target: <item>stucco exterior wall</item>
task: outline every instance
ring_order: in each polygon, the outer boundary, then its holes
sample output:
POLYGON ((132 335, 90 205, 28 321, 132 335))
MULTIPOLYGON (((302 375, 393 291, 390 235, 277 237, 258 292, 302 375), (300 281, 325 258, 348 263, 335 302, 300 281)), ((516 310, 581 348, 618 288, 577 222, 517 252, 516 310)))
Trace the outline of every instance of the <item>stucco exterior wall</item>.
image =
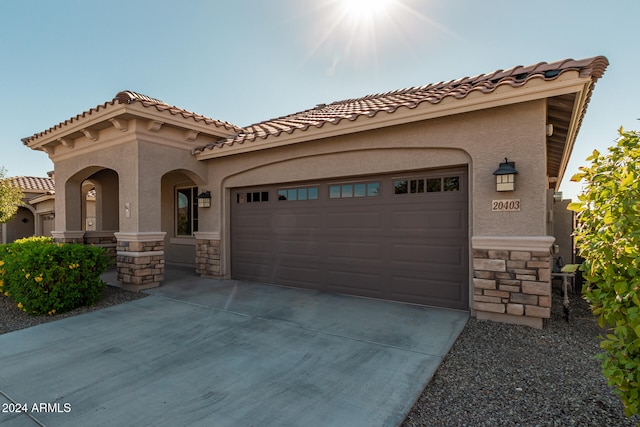
POLYGON ((501 236, 537 236, 546 234, 546 202, 545 101, 533 101, 519 104, 338 137, 210 160, 208 182, 220 184, 211 188, 214 207, 201 217, 202 229, 228 236, 228 190, 233 187, 252 186, 281 182, 310 180, 462 165, 469 164, 470 178, 470 228, 472 235, 501 236), (493 172, 506 157, 515 162, 518 173, 515 193, 496 193, 493 172), (495 199, 520 199, 522 208, 519 212, 491 212, 491 201, 495 199))
MULTIPOLYGON (((125 200, 135 200, 138 182, 137 175, 137 162, 138 148, 132 135, 127 135, 115 130, 106 130, 100 136, 100 149, 96 149, 89 155, 83 155, 82 145, 92 143, 86 138, 80 138, 74 143, 77 147, 64 149, 70 153, 55 161, 56 191, 56 217, 55 230, 60 231, 73 231, 82 229, 81 211, 77 208, 81 205, 82 194, 79 190, 82 182, 101 170, 106 168, 114 171, 118 177, 118 189, 120 201, 125 200)), ((117 225, 120 230, 135 230, 135 224, 137 220, 137 212, 130 211, 130 216, 126 217, 123 203, 118 203, 118 220, 117 225)))
POLYGON ((55 212, 54 211, 55 207, 55 202, 53 196, 51 199, 40 202, 33 206, 35 210, 38 214, 55 212))
POLYGON ((31 207, 19 207, 14 217, 5 224, 3 236, 1 236, 5 239, 4 243, 9 243, 22 238, 29 237, 35 234, 35 217, 31 207))
POLYGON ((198 162, 190 153, 190 146, 180 147, 180 140, 185 138, 178 130, 163 129, 161 133, 148 130, 144 122, 132 121, 127 131, 123 132, 116 129, 105 129, 100 132, 98 141, 92 141, 85 137, 77 138, 73 148, 56 147, 55 172, 57 185, 56 210, 56 230, 79 230, 81 223, 79 213, 67 212, 67 206, 74 208, 78 205, 80 196, 71 194, 64 196, 65 188, 70 181, 76 186, 102 168, 114 170, 118 176, 119 205, 118 211, 120 231, 128 232, 139 231, 158 231, 161 227, 159 212, 161 211, 160 182, 163 175, 173 170, 183 170, 192 175, 196 181, 204 182, 201 176, 205 176, 207 167, 203 162, 198 162), (88 156, 83 146, 93 144, 92 152, 88 156), (175 147, 157 143, 173 139, 175 147))

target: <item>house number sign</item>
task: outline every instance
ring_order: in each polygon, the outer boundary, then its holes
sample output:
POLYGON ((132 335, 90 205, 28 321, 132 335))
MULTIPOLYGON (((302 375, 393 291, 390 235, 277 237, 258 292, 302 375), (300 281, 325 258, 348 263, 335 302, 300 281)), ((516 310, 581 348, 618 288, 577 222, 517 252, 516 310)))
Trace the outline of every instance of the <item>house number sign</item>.
POLYGON ((492 200, 492 211, 497 212, 509 212, 520 211, 520 199, 512 199, 508 200, 492 200))

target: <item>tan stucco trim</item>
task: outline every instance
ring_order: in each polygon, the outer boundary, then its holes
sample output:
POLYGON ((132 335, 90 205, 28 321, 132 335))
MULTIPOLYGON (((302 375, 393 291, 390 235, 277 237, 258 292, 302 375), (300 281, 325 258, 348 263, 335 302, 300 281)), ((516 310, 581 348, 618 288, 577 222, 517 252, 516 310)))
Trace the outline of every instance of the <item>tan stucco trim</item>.
MULTIPOLYGON (((272 136, 241 144, 228 145, 221 148, 208 149, 195 155, 198 160, 204 160, 309 141, 403 124, 503 106, 577 92, 584 92, 591 82, 589 77, 580 78, 579 73, 575 71, 562 74, 558 79, 551 82, 535 79, 520 87, 502 86, 488 94, 473 92, 463 99, 446 98, 438 104, 422 104, 414 109, 400 108, 392 114, 386 114, 380 113, 371 118, 362 116, 353 121, 342 120, 338 125, 326 124, 320 128, 312 127, 304 131, 295 131, 289 134, 283 133, 278 136, 272 136)), ((574 114, 582 110, 576 107, 574 114)), ((583 94, 580 99, 584 103, 583 94)))
POLYGON ((85 232, 86 231, 52 231, 51 233, 54 238, 65 239, 80 239, 84 238, 85 232))
POLYGON ((40 203, 50 200, 55 200, 55 196, 53 195, 48 194, 46 195, 38 196, 33 198, 29 200, 28 201, 29 204, 34 206, 40 203))
POLYGON ((138 242, 142 242, 159 241, 164 240, 167 233, 165 232, 118 232, 114 234, 118 241, 138 242))
POLYGON ((175 245, 187 245, 194 246, 196 243, 196 239, 193 237, 172 237, 169 239, 169 243, 175 245))
POLYGON ((220 240, 220 233, 216 232, 209 232, 202 231, 198 232, 195 232, 194 235, 197 240, 220 240))
POLYGON ((152 251, 136 252, 122 251, 118 251, 117 254, 119 256, 123 256, 136 258, 154 256, 162 256, 164 255, 164 251, 152 251))
POLYGON ((543 252, 549 251, 555 240, 554 236, 472 236, 471 241, 473 249, 504 250, 520 251, 543 252))

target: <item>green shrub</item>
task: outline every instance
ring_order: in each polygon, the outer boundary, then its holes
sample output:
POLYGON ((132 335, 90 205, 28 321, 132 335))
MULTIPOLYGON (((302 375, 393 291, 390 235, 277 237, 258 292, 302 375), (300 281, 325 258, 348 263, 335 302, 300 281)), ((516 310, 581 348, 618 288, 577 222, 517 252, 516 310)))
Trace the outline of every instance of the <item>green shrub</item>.
POLYGON ((568 208, 577 212, 578 227, 576 233, 576 244, 585 261, 581 267, 586 281, 583 292, 600 324, 608 332, 600 344, 605 353, 601 354, 603 373, 623 402, 627 417, 639 413, 640 409, 640 180, 640 132, 626 132, 620 128, 620 137, 616 146, 609 148, 607 156, 596 151, 586 160, 592 163, 573 176, 572 181, 583 181, 584 187, 578 201, 570 204, 568 208))
POLYGON ((102 281, 100 276, 106 269, 110 262, 104 250, 96 247, 74 244, 56 244, 49 238, 36 237, 19 240, 10 244, 0 245, 0 291, 15 301, 20 309, 28 313, 38 315, 60 313, 82 306, 93 304, 100 300, 106 285, 102 281))

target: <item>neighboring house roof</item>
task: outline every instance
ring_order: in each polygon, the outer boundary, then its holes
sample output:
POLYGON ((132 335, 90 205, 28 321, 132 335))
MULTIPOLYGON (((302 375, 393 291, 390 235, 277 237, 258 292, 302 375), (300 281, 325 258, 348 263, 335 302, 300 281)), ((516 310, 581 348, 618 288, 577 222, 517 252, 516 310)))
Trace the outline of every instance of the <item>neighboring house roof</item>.
MULTIPOLYGON (((20 187, 25 193, 40 193, 28 199, 28 203, 34 205, 43 201, 52 199, 55 195, 55 180, 51 178, 24 176, 18 176, 10 178, 12 185, 20 187)), ((96 189, 92 189, 87 192, 87 200, 95 200, 96 196, 96 189)))
MULTIPOLYGON (((304 132, 311 128, 320 128, 328 124, 337 125, 344 121, 354 121, 362 116, 373 117, 380 113, 393 113, 401 108, 414 109, 423 104, 437 105, 447 98, 462 99, 475 92, 485 94, 492 93, 502 86, 519 87, 535 79, 547 81, 554 80, 567 71, 578 71, 581 77, 591 77, 594 82, 603 75, 608 63, 606 57, 599 56, 580 60, 568 59, 551 63, 542 62, 528 66, 519 66, 486 74, 389 92, 336 102, 327 105, 321 104, 311 109, 251 125, 244 128, 238 133, 223 140, 193 150, 194 155, 209 150, 221 149, 237 144, 241 144, 299 131, 304 132)), ((586 111, 586 102, 580 114, 580 120, 586 111)))
POLYGON ((51 191, 55 191, 54 179, 50 178, 40 177, 22 176, 10 177, 12 185, 21 188, 25 192, 31 192, 46 193, 51 191))

